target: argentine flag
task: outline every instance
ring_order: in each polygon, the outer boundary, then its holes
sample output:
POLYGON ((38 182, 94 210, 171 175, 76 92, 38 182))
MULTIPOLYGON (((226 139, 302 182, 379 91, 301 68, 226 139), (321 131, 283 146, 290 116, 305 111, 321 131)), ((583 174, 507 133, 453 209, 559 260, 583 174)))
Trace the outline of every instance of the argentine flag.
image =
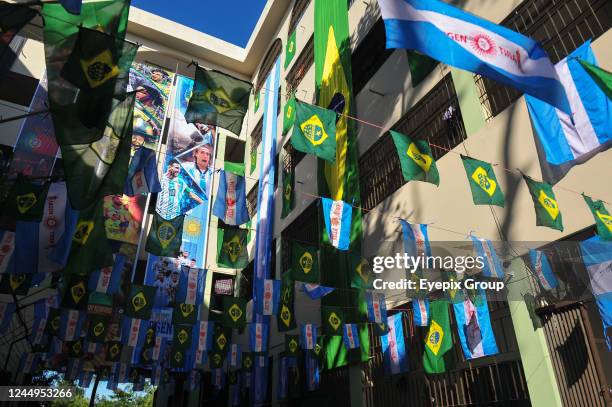
POLYGON ((559 283, 554 274, 548 259, 545 253, 541 251, 537 250, 530 250, 530 256, 532 268, 535 275, 538 281, 544 290, 548 291, 558 287, 559 283))
POLYGON ((88 286, 88 292, 98 292, 111 295, 118 292, 121 281, 123 270, 126 260, 126 256, 123 254, 115 254, 115 261, 113 266, 104 268, 93 272, 89 275, 88 286))
POLYGON ((360 347, 358 324, 345 324, 343 331, 343 338, 346 349, 355 349, 360 347))
POLYGON ((302 285, 303 291, 307 294, 310 299, 315 300, 320 298, 334 291, 336 288, 323 286, 317 284, 313 284, 303 283, 302 285))
POLYGON ((366 291, 365 293, 367 308, 368 321, 380 324, 386 321, 387 317, 386 301, 384 293, 377 292, 373 291, 366 291))
POLYGON ((597 62, 588 40, 555 66, 568 97, 572 113, 573 123, 566 113, 534 97, 526 96, 527 105, 535 133, 538 152, 544 180, 552 184, 557 182, 575 165, 585 162, 596 154, 612 146, 612 102, 580 64, 579 59, 597 66, 597 62))
POLYGON ((343 201, 334 201, 328 198, 322 198, 323 211, 327 234, 332 245, 340 250, 348 250, 350 242, 350 234, 352 215, 352 206, 343 201))
POLYGON ((425 299, 412 299, 413 313, 413 321, 416 326, 421 326, 425 327, 429 326, 429 300, 425 298, 425 299))
POLYGON ((312 324, 301 324, 301 342, 302 348, 306 350, 310 350, 314 349, 317 339, 317 329, 316 325, 312 324))
POLYGON ((386 48, 403 48, 416 50, 446 64, 475 73, 513 87, 542 100, 568 113, 571 111, 562 85, 552 63, 543 48, 535 40, 437 0, 378 0, 386 31, 386 48))
POLYGON ((503 279, 505 275, 502 264, 495 250, 491 241, 486 239, 481 239, 474 236, 470 236, 473 242, 473 244, 477 257, 482 258, 484 265, 482 272, 483 276, 503 279))
POLYGON ((402 226, 404 246, 405 253, 412 257, 427 256, 431 256, 432 254, 430 243, 428 238, 427 225, 425 224, 411 224, 404 220, 399 220, 402 226))
POLYGON ((485 293, 482 293, 476 307, 466 295, 464 302, 453 303, 454 310, 458 333, 464 355, 466 359, 472 359, 492 355, 499 353, 491 324, 488 306, 485 293))
POLYGON ((213 208, 213 214, 217 217, 223 220, 223 222, 229 225, 242 225, 250 220, 246 204, 246 187, 244 177, 225 170, 220 170, 220 180, 216 199, 213 208))
POLYGON ((408 360, 403 330, 402 311, 387 318, 387 324, 389 329, 386 335, 381 336, 381 339, 384 367, 386 375, 391 375, 403 373, 409 370, 408 360))

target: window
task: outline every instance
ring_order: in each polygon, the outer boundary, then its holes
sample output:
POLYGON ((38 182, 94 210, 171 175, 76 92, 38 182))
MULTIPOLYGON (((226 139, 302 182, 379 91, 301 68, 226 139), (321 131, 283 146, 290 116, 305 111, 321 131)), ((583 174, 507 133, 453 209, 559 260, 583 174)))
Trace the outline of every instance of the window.
POLYGON ((307 154, 297 150, 292 146, 291 142, 287 142, 283 147, 286 152, 283 156, 283 166, 286 171, 293 171, 301 161, 307 154))
POLYGON ((259 91, 263 86, 278 57, 280 56, 282 49, 282 41, 277 38, 273 43, 267 53, 260 67, 258 75, 255 89, 255 93, 259 92, 259 91))
MULTIPOLYGON (((558 62, 590 38, 595 39, 607 31, 612 25, 612 3, 608 0, 542 0, 538 1, 524 1, 500 24, 519 32, 540 42, 554 63, 558 62)), ((522 92, 514 88, 503 85, 492 80, 475 75, 475 81, 479 89, 481 102, 486 112, 487 121, 501 112, 521 96, 522 92)))
POLYGON ((386 49, 386 37, 383 19, 380 17, 353 53, 351 59, 354 95, 358 94, 372 77, 393 53, 395 49, 386 49))
POLYGON ((294 31, 302 16, 306 10, 311 1, 312 0, 296 0, 293 7, 290 18, 289 29, 289 35, 294 31))
POLYGON ((258 192, 259 182, 257 182, 249 192, 247 195, 247 207, 249 214, 250 218, 253 219, 256 213, 257 209, 258 192))
POLYGON ((9 71, 0 77, 0 100, 7 101, 19 105, 29 107, 37 87, 39 81, 35 78, 11 71, 9 71))
POLYGON ((252 132, 250 138, 251 138, 250 147, 250 151, 252 155, 253 151, 257 149, 262 140, 263 130, 263 115, 262 117, 258 122, 252 132))
POLYGON ((290 94, 296 91, 302 80, 314 62, 314 36, 313 34, 306 44, 286 77, 287 87, 287 93, 290 94))
POLYGON ((226 139, 224 161, 228 161, 234 163, 244 163, 245 142, 235 138, 227 136, 226 139))
MULTIPOLYGON (((445 155, 448 149, 452 149, 466 138, 465 130, 451 74, 449 73, 393 126, 394 130, 413 137, 427 140, 431 143, 432 153, 436 160, 445 155)), ((388 132, 378 140, 359 160, 359 169, 362 205, 366 209, 372 209, 404 184, 399 158, 391 137, 388 132)))
POLYGON ((237 287, 237 296, 240 298, 244 298, 248 300, 252 299, 253 293, 253 282, 252 278, 254 273, 254 261, 251 261, 247 267, 241 271, 238 276, 237 287))
POLYGON ((297 217, 288 227, 283 230, 281 235, 282 239, 281 254, 281 274, 289 269, 291 261, 291 243, 294 242, 304 245, 319 247, 319 221, 318 200, 316 200, 297 217))

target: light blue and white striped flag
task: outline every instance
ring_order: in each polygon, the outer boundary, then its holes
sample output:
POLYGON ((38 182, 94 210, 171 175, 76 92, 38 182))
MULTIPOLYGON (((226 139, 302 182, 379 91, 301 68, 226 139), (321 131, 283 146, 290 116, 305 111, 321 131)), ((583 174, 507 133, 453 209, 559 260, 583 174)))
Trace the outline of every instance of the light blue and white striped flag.
POLYGON ((413 313, 413 320, 416 326, 429 326, 429 300, 425 298, 425 299, 412 299, 413 313))
POLYGON ((347 349, 355 349, 360 347, 359 334, 358 324, 345 324, 343 328, 343 336, 344 344, 347 349))
POLYGON ((486 295, 482 292, 481 297, 475 306, 467 295, 462 302, 453 303, 454 310, 457 328, 463 352, 466 359, 472 359, 492 355, 499 353, 491 324, 486 295))
POLYGON ((481 257, 484 263, 482 271, 483 276, 503 279, 505 275, 502 264, 495 250, 491 241, 486 239, 482 239, 474 236, 470 236, 473 242, 473 244, 477 257, 481 257))
POLYGON ((409 370, 408 359, 403 331, 403 322, 402 313, 400 312, 387 318, 387 325, 389 330, 386 335, 381 336, 382 350, 384 359, 383 360, 386 374, 392 375, 406 372, 409 370))
POLYGON ((306 350, 310 350, 314 349, 317 339, 317 329, 316 325, 312 324, 301 324, 301 344, 302 348, 306 350))
POLYGON ((247 208, 246 197, 246 186, 244 177, 228 171, 220 170, 220 175, 219 186, 217 192, 217 196, 213 208, 213 214, 217 217, 223 220, 223 222, 229 225, 241 225, 248 222, 250 219, 247 208))
POLYGON ((404 245, 404 250, 407 255, 412 257, 427 256, 431 256, 432 254, 426 224, 412 224, 404 220, 399 220, 402 226, 404 245))
POLYGON ((548 259, 545 253, 541 251, 537 250, 530 250, 530 256, 532 268, 535 275, 538 281, 544 290, 551 290, 558 287, 559 283, 554 274, 548 259))
POLYGON ((303 291, 307 294, 310 299, 315 300, 320 298, 336 290, 332 287, 328 287, 315 284, 303 283, 302 285, 303 291))
POLYGON ((348 250, 350 242, 350 235, 352 216, 352 206, 341 200, 337 201, 327 198, 321 198, 322 200, 323 212, 327 234, 332 245, 340 250, 348 250))
POLYGON ((384 293, 372 291, 366 291, 365 295, 367 307, 368 321, 377 323, 379 324, 385 322, 387 318, 386 302, 384 293))

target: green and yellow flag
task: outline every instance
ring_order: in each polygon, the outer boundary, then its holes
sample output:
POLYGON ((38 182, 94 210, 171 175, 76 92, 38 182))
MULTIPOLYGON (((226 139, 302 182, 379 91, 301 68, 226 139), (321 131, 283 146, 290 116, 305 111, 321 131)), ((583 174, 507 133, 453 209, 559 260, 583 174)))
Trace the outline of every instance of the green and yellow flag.
POLYGON ((223 326, 234 329, 239 329, 243 328, 246 324, 246 299, 242 298, 236 298, 228 296, 223 296, 223 326))
POLYGON ((288 356, 296 356, 299 354, 300 346, 300 337, 299 335, 295 335, 285 334, 285 355, 288 356))
POLYGON ((284 108, 283 123, 283 134, 287 133, 291 129, 293 128, 295 121, 296 100, 293 94, 287 101, 284 108))
POLYGON ((166 220, 157 213, 154 213, 153 220, 146 245, 145 250, 150 253, 158 256, 171 257, 176 257, 179 253, 182 241, 183 226, 185 215, 180 215, 172 219, 166 220))
POLYGON ((125 306, 125 315, 132 318, 148 320, 150 319, 157 288, 153 286, 135 285, 135 284, 131 287, 125 306))
POLYGON ((18 221, 39 222, 42 220, 46 199, 50 183, 46 182, 43 184, 36 184, 29 181, 23 176, 19 175, 16 180, 1 208, 2 215, 18 221))
POLYGON ((86 309, 88 302, 88 294, 87 290, 88 280, 88 275, 69 275, 64 275, 67 280, 64 289, 63 299, 61 305, 64 308, 82 310, 86 309))
POLYGON ((5 294, 26 295, 28 291, 31 286, 32 278, 32 274, 2 274, 0 282, 0 294, 5 294))
POLYGON ((343 336, 343 325, 346 323, 344 310, 338 306, 322 306, 322 316, 323 334, 330 336, 343 336))
POLYGON ((612 240, 612 217, 602 201, 600 200, 593 200, 590 197, 583 194, 583 197, 588 206, 591 211, 595 221, 597 233, 602 239, 607 240, 612 240))
POLYGON ((462 155, 461 156, 462 160, 468 179, 473 199, 474 205, 496 205, 504 208, 505 200, 504 195, 500 187, 491 164, 462 155))
POLYGON ((528 187, 533 201, 536 214, 536 226, 544 226, 561 231, 563 231, 562 215, 558 206, 554 192, 551 185, 545 182, 539 182, 534 180, 528 176, 522 175, 528 187))
POLYGON ((282 203, 281 218, 286 218, 295 207, 295 195, 294 190, 295 184, 295 180, 293 168, 287 168, 283 166, 282 178, 283 176, 282 203))
POLYGON ((217 228, 217 262, 218 266, 236 269, 242 269, 248 266, 249 261, 247 247, 247 237, 248 231, 244 229, 230 227, 226 228, 217 228))
POLYGON ((197 66, 196 70, 192 96, 189 101, 185 117, 188 123, 202 123, 221 127, 235 134, 240 135, 244 117, 247 111, 252 84, 235 78, 224 73, 212 70, 207 70, 197 66))
POLYGON ((403 176, 405 181, 417 180, 439 185, 439 173, 428 142, 425 140, 417 140, 405 135, 394 131, 390 131, 392 137, 397 150, 400 161, 403 176))
MULTIPOLYGON (((252 174, 255 169, 257 165, 257 158, 258 154, 257 149, 258 148, 253 145, 251 145, 250 150, 250 159, 249 174, 252 174)), ((253 139, 251 139, 251 143, 254 143, 253 139)))
POLYGON ((288 37, 286 45, 285 54, 284 68, 286 69, 294 58, 296 51, 296 31, 298 31, 294 29, 293 31, 288 37))
POLYGON ((372 289, 373 287, 374 274, 373 274, 371 266, 368 261, 364 258, 358 253, 354 253, 350 252, 349 255, 349 261, 351 273, 351 288, 372 289))
POLYGON ((254 362, 253 358, 253 354, 250 352, 243 352, 242 355, 242 370, 245 371, 251 371, 254 362))
POLYGON ((176 325, 176 323, 173 327, 173 349, 180 349, 184 350, 189 348, 191 344, 192 334, 192 325, 176 325))
POLYGON ((87 340, 90 342, 94 342, 98 343, 105 342, 107 332, 107 328, 110 321, 110 317, 106 316, 98 315, 89 315, 88 335, 87 340))
POLYGON ((210 352, 209 355, 209 360, 210 368, 218 369, 223 367, 224 358, 223 354, 222 354, 218 352, 210 352))
POLYGON ((579 59, 579 62, 594 81, 599 87, 607 96, 608 98, 612 100, 612 73, 605 70, 596 65, 587 62, 583 60, 579 59))
POLYGON ((425 351, 423 355, 423 365, 426 373, 443 373, 446 369, 446 365, 444 355, 453 347, 448 308, 448 303, 445 301, 434 301, 430 303, 430 323, 428 332, 425 343, 425 351))
POLYGON ((232 329, 221 326, 221 324, 214 324, 213 341, 213 351, 222 353, 223 355, 227 354, 232 337, 232 329))
POLYGON ((72 341, 66 342, 68 349, 68 356, 74 358, 79 358, 83 357, 84 353, 84 348, 82 340, 75 340, 77 341, 72 341))
POLYGON ((184 368, 186 357, 186 349, 179 346, 173 344, 171 348, 170 355, 170 367, 176 369, 180 369, 184 368))
POLYGON ((45 326, 45 331, 44 329, 45 334, 52 336, 59 336, 60 323, 61 319, 61 310, 58 308, 50 308, 49 313, 47 317, 47 322, 45 326))
POLYGON ((296 242, 292 242, 292 256, 291 271, 293 280, 308 283, 319 284, 320 276, 320 272, 318 255, 319 255, 317 248, 312 246, 303 246, 296 242))
POLYGON ((291 304, 286 304, 281 302, 279 306, 279 311, 277 315, 277 322, 278 332, 285 332, 289 331, 294 330, 297 326, 295 319, 294 307, 293 303, 291 304))
POLYGON ((108 362, 118 362, 120 359, 121 354, 122 350, 122 343, 119 341, 113 341, 107 343, 106 352, 106 356, 105 360, 108 362))
POLYGON ((187 324, 194 325, 197 319, 198 311, 196 306, 191 304, 183 303, 178 303, 174 305, 173 314, 172 320, 173 324, 187 324))
POLYGON ((336 162, 336 112, 323 108, 305 103, 295 100, 295 117, 291 141, 292 146, 297 150, 309 154, 313 154, 322 159, 332 163, 336 162))

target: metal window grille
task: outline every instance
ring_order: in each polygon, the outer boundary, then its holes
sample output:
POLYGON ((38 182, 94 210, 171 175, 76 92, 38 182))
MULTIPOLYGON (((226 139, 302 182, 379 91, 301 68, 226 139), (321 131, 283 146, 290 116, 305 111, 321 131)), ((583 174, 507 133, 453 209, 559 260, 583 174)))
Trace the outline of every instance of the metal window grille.
POLYGON ((314 62, 314 36, 313 34, 306 44, 286 77, 287 87, 287 93, 290 94, 296 91, 302 80, 314 62))
POLYGON ((287 153, 284 156, 283 161, 284 171, 294 171, 297 165, 307 154, 297 150, 292 146, 291 142, 287 142, 283 147, 287 153))
POLYGON ((263 115, 262 117, 258 122, 251 133, 250 151, 251 153, 258 148, 258 147, 262 140, 263 132, 263 115))
POLYGON ((257 182, 247 195, 247 208, 250 216, 252 220, 257 210, 257 206, 258 192, 259 182, 257 182))
POLYGON ((282 239, 281 248, 281 273, 285 272, 289 269, 291 262, 291 245, 293 241, 302 245, 319 247, 319 218, 317 206, 318 202, 316 200, 300 214, 288 227, 283 230, 281 235, 282 239))
POLYGON ((311 1, 312 0, 296 0, 293 7, 290 18, 288 33, 292 33, 296 27, 311 1))
MULTIPOLYGON (((612 27, 612 3, 608 0, 527 0, 520 4, 501 24, 511 29, 519 32, 540 42, 554 64, 561 60, 590 38, 594 40, 600 36, 612 27)), ((475 81, 480 93, 480 101, 486 113, 486 119, 490 120, 509 106, 522 95, 521 91, 475 74, 475 81)))
MULTIPOLYGON (((432 145, 432 154, 436 160, 445 155, 448 149, 452 149, 466 138, 466 134, 457 97, 450 72, 393 126, 394 130, 418 139, 428 140, 432 145)), ((404 184, 399 158, 391 137, 387 132, 359 159, 359 167, 362 206, 366 209, 372 209, 404 184)))
MULTIPOLYGON (((255 92, 258 92, 263 86, 278 57, 279 57, 282 51, 282 41, 277 38, 273 43, 267 53, 261 65, 258 73, 256 85, 255 92)), ((270 91, 269 89, 264 91, 270 91)))
POLYGON ((386 37, 383 19, 379 18, 369 31, 366 36, 353 53, 351 58, 353 90, 356 95, 362 90, 366 84, 388 59, 395 50, 393 49, 386 49, 386 37))

